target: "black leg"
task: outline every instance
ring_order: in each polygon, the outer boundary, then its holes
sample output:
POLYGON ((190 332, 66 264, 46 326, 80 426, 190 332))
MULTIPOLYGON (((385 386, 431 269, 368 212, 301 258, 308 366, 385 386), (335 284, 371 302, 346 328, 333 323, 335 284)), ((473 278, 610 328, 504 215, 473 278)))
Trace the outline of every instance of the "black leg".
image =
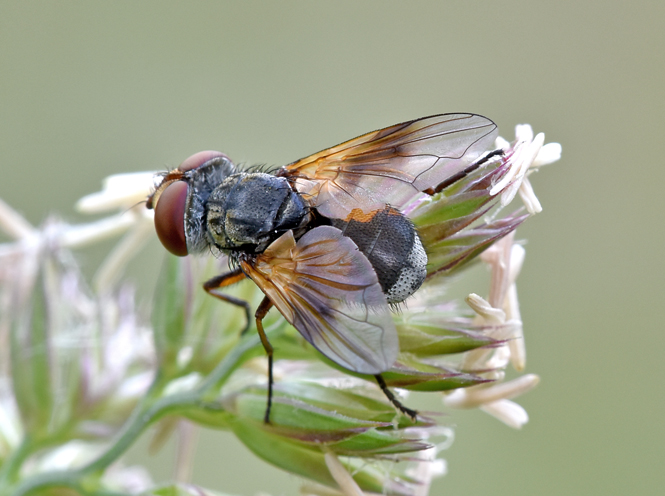
POLYGON ((268 356, 268 391, 267 406, 264 418, 264 422, 269 425, 270 421, 270 413, 272 402, 273 380, 273 348, 269 342, 262 325, 262 320, 267 314, 270 309, 273 305, 271 301, 265 296, 255 313, 256 325, 261 341, 268 356))
POLYGON ((417 411, 410 409, 405 406, 395 398, 394 394, 389 390, 383 378, 380 374, 377 374, 374 376, 382 391, 389 400, 399 411, 408 416, 415 422, 417 415, 417 411))
POLYGON ((478 161, 473 163, 466 168, 454 175, 448 178, 436 186, 422 191, 431 196, 442 191, 445 188, 452 185, 480 167, 482 165, 489 161, 492 157, 503 155, 503 150, 499 149, 491 152, 478 161))
POLYGON ((207 281, 203 285, 203 287, 207 293, 221 300, 240 307, 244 308, 246 316, 246 323, 241 333, 243 334, 248 330, 250 322, 250 308, 248 302, 244 300, 217 292, 218 289, 232 285, 245 279, 246 277, 240 268, 234 270, 215 277, 207 281))

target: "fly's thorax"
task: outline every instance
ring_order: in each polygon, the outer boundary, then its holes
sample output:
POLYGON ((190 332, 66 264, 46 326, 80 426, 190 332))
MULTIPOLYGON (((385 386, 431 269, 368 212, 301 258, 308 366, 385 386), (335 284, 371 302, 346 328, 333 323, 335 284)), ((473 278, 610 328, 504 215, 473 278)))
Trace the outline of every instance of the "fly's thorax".
POLYGON ((212 192, 208 199, 206 220, 208 235, 212 243, 221 250, 254 253, 262 253, 270 243, 286 231, 303 227, 310 219, 309 209, 300 195, 292 189, 287 179, 260 172, 254 173, 241 172, 230 176, 212 192))

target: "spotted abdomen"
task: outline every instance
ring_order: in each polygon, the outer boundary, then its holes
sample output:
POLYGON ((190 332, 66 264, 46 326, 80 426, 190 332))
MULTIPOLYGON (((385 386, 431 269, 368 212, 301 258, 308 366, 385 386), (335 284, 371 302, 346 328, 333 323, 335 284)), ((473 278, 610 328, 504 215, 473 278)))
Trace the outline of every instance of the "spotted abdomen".
POLYGON ((417 290, 424 281, 426 274, 427 256, 413 224, 397 210, 389 206, 384 209, 365 214, 359 209, 353 210, 346 219, 331 219, 332 225, 342 231, 344 235, 352 239, 374 268, 383 291, 389 303, 398 303, 403 301, 417 290))

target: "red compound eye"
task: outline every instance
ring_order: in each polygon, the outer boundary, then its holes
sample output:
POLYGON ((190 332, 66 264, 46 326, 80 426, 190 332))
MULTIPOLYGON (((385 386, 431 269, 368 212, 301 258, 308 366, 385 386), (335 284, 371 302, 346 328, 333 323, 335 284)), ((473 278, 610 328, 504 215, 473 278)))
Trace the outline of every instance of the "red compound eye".
POLYGON ((195 154, 189 157, 182 162, 178 169, 184 172, 190 170, 195 169, 199 167, 210 160, 217 157, 224 157, 231 161, 226 155, 220 152, 216 151, 203 151, 195 154))
POLYGON ((168 251, 178 256, 185 256, 188 254, 185 233, 185 209, 188 187, 187 183, 181 181, 177 181, 167 186, 162 193, 155 209, 154 223, 157 234, 161 242, 168 251))
MULTIPOLYGON (((167 186, 161 194, 157 202, 154 219, 156 232, 161 242, 167 250, 178 256, 186 256, 188 253, 186 235, 185 237, 186 206, 188 191, 188 183, 184 180, 176 180, 167 186)), ((229 158, 224 154, 217 151, 202 151, 189 157, 180 165, 176 171, 185 172, 196 169, 213 159, 219 157, 229 158)))

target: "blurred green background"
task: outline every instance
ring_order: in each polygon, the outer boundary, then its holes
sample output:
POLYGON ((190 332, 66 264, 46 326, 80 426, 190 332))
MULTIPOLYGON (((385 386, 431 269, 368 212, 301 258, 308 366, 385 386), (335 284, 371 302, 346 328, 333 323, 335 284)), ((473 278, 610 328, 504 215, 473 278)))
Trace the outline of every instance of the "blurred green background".
MULTIPOLYGON (((237 162, 280 165, 362 133, 408 119, 441 112, 470 111, 495 119, 504 137, 512 140, 515 124, 526 122, 564 146, 562 160, 531 179, 545 210, 518 230, 518 238, 528 238, 527 258, 519 285, 528 352, 528 371, 542 375, 542 385, 519 400, 532 419, 521 431, 514 431, 481 412, 452 412, 444 421, 456 426, 456 441, 446 453, 450 474, 437 482, 432 495, 663 494, 665 449, 665 329, 660 319, 665 292, 663 251, 663 189, 665 166, 660 147, 665 129, 665 1, 456 2, 18 2, 2 1, 0 11, 0 196, 36 224, 53 211, 74 222, 84 219, 72 210, 75 199, 99 189, 103 177, 116 172, 169 168, 201 149, 221 149, 237 162)), ((276 495, 295 494, 300 481, 258 461, 230 436, 214 433, 201 436, 193 480, 208 487, 250 496, 260 490, 276 495)), ((153 284, 161 248, 155 242, 139 259, 133 277, 143 286, 153 284)), ((149 461, 156 478, 170 477, 173 456, 168 451, 149 461)), ((84 264, 91 272, 104 251, 83 253, 84 264)), ((129 454, 132 461, 144 461, 145 447, 141 444, 129 454)))

